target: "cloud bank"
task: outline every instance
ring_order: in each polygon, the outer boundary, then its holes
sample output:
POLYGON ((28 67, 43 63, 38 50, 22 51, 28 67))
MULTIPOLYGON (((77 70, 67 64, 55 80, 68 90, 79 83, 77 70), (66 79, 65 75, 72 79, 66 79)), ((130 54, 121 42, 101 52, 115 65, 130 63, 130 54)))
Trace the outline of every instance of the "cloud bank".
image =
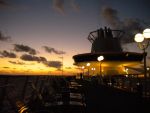
POLYGON ((58 55, 66 54, 66 52, 57 50, 54 48, 46 46, 43 46, 44 50, 49 53, 54 53, 58 55))
POLYGON ((0 30, 0 41, 2 41, 6 42, 11 41, 11 37, 9 36, 5 36, 0 30))
POLYGON ((21 44, 14 44, 14 51, 19 52, 26 52, 32 55, 36 55, 37 53, 38 52, 34 49, 28 46, 21 44))
MULTIPOLYGON (((26 61, 31 61, 29 62, 35 61, 35 62, 44 64, 45 66, 55 68, 60 69, 62 65, 62 62, 58 61, 49 61, 44 57, 40 56, 36 56, 37 53, 36 50, 26 45, 20 44, 14 44, 14 49, 12 49, 16 52, 26 52, 26 53, 21 55, 20 58, 21 60, 26 61)), ((17 55, 15 53, 6 51, 5 49, 4 51, 0 51, 0 57, 3 58, 17 58, 17 55)), ((43 48, 49 53, 50 53, 59 54, 57 55, 65 54, 65 52, 56 50, 56 49, 50 47, 44 46, 43 48)), ((26 65, 25 62, 17 61, 7 61, 10 63, 16 65, 26 65)))
POLYGON ((10 4, 9 5, 8 0, 0 0, 0 8, 8 7, 10 4))
POLYGON ((64 8, 64 0, 53 0, 53 9, 62 14, 64 14, 65 13, 64 8))
POLYGON ((4 51, 0 52, 1 57, 4 58, 4 57, 11 58, 16 58, 17 56, 15 53, 6 51, 5 49, 4 51))
POLYGON ((53 67, 59 69, 61 68, 62 64, 60 61, 48 61, 44 63, 45 65, 49 67, 53 67))
POLYGON ((27 54, 24 54, 19 58, 25 61, 33 61, 42 62, 46 62, 47 60, 47 59, 43 57, 39 57, 27 54))
POLYGON ((24 62, 16 61, 17 62, 13 61, 8 61, 9 63, 17 65, 25 65, 25 63, 24 62))
POLYGON ((59 13, 64 15, 66 13, 65 10, 65 6, 67 2, 69 2, 70 8, 77 12, 81 9, 80 8, 79 5, 74 1, 76 0, 53 0, 53 6, 52 6, 54 10, 58 12, 59 13))
POLYGON ((62 64, 60 61, 46 61, 48 60, 44 57, 40 57, 32 55, 27 54, 23 54, 20 58, 21 60, 26 61, 35 61, 39 63, 43 63, 45 66, 50 67, 56 68, 59 69, 61 68, 62 64))
POLYGON ((78 12, 80 10, 80 6, 74 1, 76 0, 70 0, 70 5, 74 11, 78 12))

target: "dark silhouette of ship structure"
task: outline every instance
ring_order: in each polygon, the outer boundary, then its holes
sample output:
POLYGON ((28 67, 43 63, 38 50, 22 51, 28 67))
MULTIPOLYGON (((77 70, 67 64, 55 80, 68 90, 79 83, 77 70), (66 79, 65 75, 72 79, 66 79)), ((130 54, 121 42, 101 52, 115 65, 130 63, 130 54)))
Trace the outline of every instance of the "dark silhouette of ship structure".
MULTIPOLYGON (((80 67, 84 67, 84 71, 87 72, 88 69, 95 68, 94 74, 100 74, 99 71, 99 63, 98 58, 99 56, 103 56, 105 58, 100 62, 102 62, 101 67, 102 73, 100 73, 104 76, 111 75, 130 75, 128 74, 137 75, 141 73, 135 71, 135 72, 128 70, 128 72, 124 71, 126 70, 126 67, 132 67, 134 64, 135 66, 140 64, 143 58, 143 54, 141 53, 129 52, 123 51, 121 44, 121 39, 124 33, 123 31, 119 30, 112 30, 109 28, 104 27, 106 28, 103 29, 101 28, 95 31, 90 32, 88 39, 92 44, 91 51, 90 53, 86 53, 74 55, 73 58, 75 62, 74 64, 80 67), (90 63, 90 66, 87 66, 87 63, 90 63)), ((91 75, 94 73, 91 71, 89 71, 89 74, 91 75)))
MULTIPOLYGON (((149 102, 144 100, 149 100, 149 96, 147 99, 143 99, 143 93, 145 93, 142 87, 146 84, 144 82, 143 71, 137 69, 132 66, 139 66, 141 63, 143 59, 143 53, 140 53, 123 51, 121 44, 121 38, 123 38, 124 32, 121 30, 111 30, 110 28, 104 27, 106 28, 101 28, 95 31, 90 32, 89 37, 88 35, 88 40, 92 43, 91 52, 89 53, 78 54, 73 56, 74 61, 74 65, 78 66, 83 71, 80 73, 80 77, 85 79, 89 77, 90 78, 93 85, 90 86, 86 93, 87 101, 86 105, 88 110, 87 111, 91 113, 94 112, 102 112, 107 113, 111 112, 124 113, 135 113, 148 112, 148 106, 149 102), (98 57, 101 57, 102 55, 104 59, 100 61, 98 61, 98 57), (106 86, 110 86, 108 87, 106 89, 106 86)), ((150 93, 150 88, 148 88, 146 93, 150 93)))
POLYGON ((119 30, 113 30, 113 31, 109 28, 104 27, 106 28, 104 29, 101 28, 96 31, 91 32, 88 37, 88 39, 92 44, 91 53, 104 52, 121 52, 123 51, 120 43, 120 39, 124 33, 123 31, 119 30), (112 32, 115 32, 116 33, 116 37, 113 36, 112 32))
POLYGON ((108 28, 103 29, 101 28, 95 31, 89 33, 88 39, 92 44, 91 53, 80 54, 73 56, 76 66, 84 66, 86 67, 82 74, 83 76, 79 79, 75 76, 46 76, 18 75, 0 75, 0 113, 112 113, 110 112, 119 113, 149 113, 150 111, 149 107, 150 101, 148 97, 146 98, 142 96, 142 87, 140 84, 144 83, 142 79, 138 77, 138 73, 125 73, 122 71, 117 71, 121 69, 120 65, 124 64, 125 67, 131 64, 139 64, 142 60, 144 56, 140 53, 123 52, 119 39, 123 34, 123 32, 119 30, 112 30, 108 28), (98 76, 93 76, 94 74, 93 72, 89 72, 89 76, 86 75, 87 68, 86 64, 90 62, 91 64, 89 68, 94 66, 98 71, 94 73, 98 76), (99 63, 97 59, 100 55, 104 55, 104 60, 101 64, 104 71, 102 71, 102 76, 99 76, 99 63))

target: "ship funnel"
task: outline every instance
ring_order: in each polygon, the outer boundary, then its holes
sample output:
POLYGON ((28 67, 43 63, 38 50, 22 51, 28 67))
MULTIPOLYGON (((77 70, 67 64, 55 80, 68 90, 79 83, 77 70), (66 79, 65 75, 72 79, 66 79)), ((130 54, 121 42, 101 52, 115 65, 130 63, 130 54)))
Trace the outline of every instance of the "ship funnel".
POLYGON ((104 27, 106 28, 103 29, 101 28, 95 31, 90 32, 89 37, 88 35, 88 40, 92 43, 91 52, 92 53, 107 52, 122 52, 122 48, 121 45, 120 40, 124 33, 123 31, 119 30, 112 30, 109 28, 104 27))

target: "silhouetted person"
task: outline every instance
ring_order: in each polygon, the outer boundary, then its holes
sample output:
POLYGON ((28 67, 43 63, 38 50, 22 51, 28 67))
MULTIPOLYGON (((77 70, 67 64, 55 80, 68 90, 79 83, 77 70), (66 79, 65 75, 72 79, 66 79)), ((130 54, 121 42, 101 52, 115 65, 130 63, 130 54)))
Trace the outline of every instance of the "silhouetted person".
POLYGON ((83 79, 83 75, 84 74, 80 73, 80 79, 83 79))

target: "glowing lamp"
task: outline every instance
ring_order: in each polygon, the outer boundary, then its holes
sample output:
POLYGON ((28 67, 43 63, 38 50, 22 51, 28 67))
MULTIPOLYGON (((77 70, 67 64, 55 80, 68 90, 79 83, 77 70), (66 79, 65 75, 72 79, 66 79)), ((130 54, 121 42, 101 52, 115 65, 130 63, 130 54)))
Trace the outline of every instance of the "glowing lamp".
POLYGON ((143 42, 144 41, 144 37, 141 33, 137 33, 135 36, 134 40, 137 42, 143 42))
POLYGON ((148 28, 144 30, 143 33, 144 38, 150 38, 150 29, 148 28))
POLYGON ((87 63, 87 66, 90 66, 90 63, 87 63))
POLYGON ((99 61, 100 61, 104 60, 104 56, 100 56, 96 59, 99 61))
POLYGON ((80 68, 84 69, 86 67, 83 66, 80 68))

